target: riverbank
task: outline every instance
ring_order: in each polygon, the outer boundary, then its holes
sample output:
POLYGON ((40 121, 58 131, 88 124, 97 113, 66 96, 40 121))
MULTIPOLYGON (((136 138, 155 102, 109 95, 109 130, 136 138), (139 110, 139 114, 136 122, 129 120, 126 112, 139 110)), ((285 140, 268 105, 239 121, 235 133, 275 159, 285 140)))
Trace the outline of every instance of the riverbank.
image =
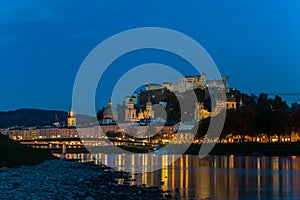
POLYGON ((23 165, 31 165, 39 163, 45 161, 43 160, 55 159, 55 157, 49 152, 45 150, 40 149, 36 149, 30 148, 20 144, 19 143, 12 140, 1 134, 0 135, 0 167, 15 167, 23 165))
MULTIPOLYGON (((216 144, 212 150, 209 154, 212 155, 232 155, 255 156, 300 156, 300 144, 299 142, 291 143, 253 143, 249 142, 247 143, 229 143, 225 144, 221 143, 216 144)), ((201 145, 191 145, 189 149, 186 151, 186 155, 187 154, 195 155, 199 153, 199 148, 200 150, 201 145)))
POLYGON ((57 160, 49 160, 39 164, 31 166, 23 166, 16 168, 0 168, 0 195, 1 199, 83 199, 87 200, 100 199, 166 199, 169 195, 158 188, 154 187, 139 186, 135 185, 130 186, 135 180, 131 179, 131 175, 127 173, 114 171, 113 169, 101 165, 97 165, 90 163, 78 163, 73 161, 57 160))

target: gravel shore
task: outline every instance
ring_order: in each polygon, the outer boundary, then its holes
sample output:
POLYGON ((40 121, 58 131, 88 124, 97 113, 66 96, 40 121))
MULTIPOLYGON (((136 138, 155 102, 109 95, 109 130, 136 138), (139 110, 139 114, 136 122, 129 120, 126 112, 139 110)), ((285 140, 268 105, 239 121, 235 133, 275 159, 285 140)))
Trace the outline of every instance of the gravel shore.
POLYGON ((96 165, 91 163, 79 163, 71 161, 59 160, 51 160, 32 166, 24 166, 16 168, 0 168, 0 199, 52 199, 82 199, 86 200, 101 199, 127 199, 167 199, 169 194, 155 187, 135 186, 137 185, 130 186, 131 178, 130 174, 123 172, 117 172, 108 167, 96 165))

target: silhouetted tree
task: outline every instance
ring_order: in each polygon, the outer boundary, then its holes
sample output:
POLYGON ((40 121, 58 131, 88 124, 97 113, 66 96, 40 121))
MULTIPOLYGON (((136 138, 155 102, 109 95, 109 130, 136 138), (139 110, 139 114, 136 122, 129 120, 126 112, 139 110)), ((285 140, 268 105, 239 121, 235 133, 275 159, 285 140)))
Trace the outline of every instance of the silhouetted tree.
POLYGON ((252 137, 252 141, 253 139, 253 124, 254 120, 252 112, 245 107, 241 107, 237 112, 237 125, 238 131, 241 135, 243 141, 244 140, 246 134, 252 137))
POLYGON ((103 115, 104 107, 101 107, 103 108, 99 110, 97 114, 97 118, 98 120, 102 120, 103 119, 103 115))

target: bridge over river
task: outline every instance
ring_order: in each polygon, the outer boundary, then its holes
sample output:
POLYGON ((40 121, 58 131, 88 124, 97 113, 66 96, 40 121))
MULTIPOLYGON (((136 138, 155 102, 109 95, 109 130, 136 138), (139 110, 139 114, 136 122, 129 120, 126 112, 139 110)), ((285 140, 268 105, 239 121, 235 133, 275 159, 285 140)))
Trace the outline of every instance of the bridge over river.
POLYGON ((65 138, 45 138, 27 139, 19 140, 20 143, 30 147, 37 148, 47 149, 53 153, 80 153, 87 152, 87 151, 86 147, 91 148, 95 147, 98 148, 103 148, 103 149, 107 146, 115 145, 119 146, 123 145, 132 146, 138 146, 147 145, 151 144, 147 140, 143 139, 133 139, 111 138, 106 137, 94 138, 88 138, 72 137, 69 137, 65 138))

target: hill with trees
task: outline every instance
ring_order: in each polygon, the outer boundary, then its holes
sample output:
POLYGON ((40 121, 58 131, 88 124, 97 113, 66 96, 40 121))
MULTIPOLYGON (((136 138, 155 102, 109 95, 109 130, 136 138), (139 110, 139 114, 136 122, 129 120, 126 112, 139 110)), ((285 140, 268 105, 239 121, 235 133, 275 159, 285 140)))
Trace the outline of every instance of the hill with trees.
POLYGON ((62 121, 66 120, 67 118, 68 113, 63 111, 48 110, 34 109, 19 109, 19 110, 4 112, 0 112, 0 128, 4 128, 8 127, 19 126, 29 127, 34 126, 39 126, 52 125, 54 121, 55 116, 57 115, 59 120, 62 121))

